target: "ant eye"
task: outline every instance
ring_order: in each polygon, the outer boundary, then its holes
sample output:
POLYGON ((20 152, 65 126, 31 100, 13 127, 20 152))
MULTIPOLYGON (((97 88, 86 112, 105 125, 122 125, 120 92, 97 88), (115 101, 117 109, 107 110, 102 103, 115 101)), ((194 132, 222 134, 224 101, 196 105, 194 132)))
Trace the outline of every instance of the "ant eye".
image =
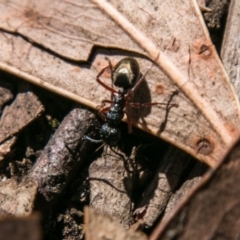
POLYGON ((123 59, 117 63, 113 70, 112 75, 113 84, 116 86, 121 88, 128 89, 132 88, 135 84, 139 77, 140 72, 138 62, 133 58, 125 58, 123 59))

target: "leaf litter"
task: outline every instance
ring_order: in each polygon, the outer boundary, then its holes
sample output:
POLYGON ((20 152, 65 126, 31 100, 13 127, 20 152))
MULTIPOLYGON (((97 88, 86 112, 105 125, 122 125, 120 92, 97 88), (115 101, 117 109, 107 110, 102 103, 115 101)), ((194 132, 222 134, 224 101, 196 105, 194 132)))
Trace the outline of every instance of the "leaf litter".
MULTIPOLYGON (((211 166, 216 166, 238 135, 236 128, 239 120, 239 110, 238 103, 230 85, 203 23, 195 1, 188 3, 181 4, 177 2, 159 3, 149 7, 144 1, 132 6, 111 1, 111 5, 104 1, 93 1, 96 5, 87 1, 80 3, 72 1, 60 2, 52 1, 50 5, 43 2, 21 2, 21 6, 13 1, 7 4, 3 1, 1 8, 3 12, 1 22, 2 33, 0 37, 2 46, 0 67, 27 80, 80 102, 88 106, 96 108, 104 97, 109 98, 109 94, 96 83, 95 76, 108 63, 104 57, 108 56, 114 64, 122 58, 129 55, 135 57, 141 65, 141 73, 145 74, 152 64, 146 56, 150 57, 160 68, 154 65, 146 77, 146 81, 135 98, 161 102, 169 102, 178 103, 179 108, 173 108, 167 113, 166 109, 155 107, 142 112, 138 111, 134 112, 135 125, 176 145, 211 166), (82 26, 82 22, 89 26, 82 26), (179 93, 172 97, 172 93, 179 93)), ((110 75, 106 74, 106 81, 110 79, 110 75)))

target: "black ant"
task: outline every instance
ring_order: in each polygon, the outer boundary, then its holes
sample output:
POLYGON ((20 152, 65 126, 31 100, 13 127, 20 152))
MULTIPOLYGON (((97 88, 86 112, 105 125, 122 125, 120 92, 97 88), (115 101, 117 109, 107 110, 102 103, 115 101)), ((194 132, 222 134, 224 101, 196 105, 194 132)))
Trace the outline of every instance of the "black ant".
POLYGON ((127 106, 138 107, 136 108, 145 107, 149 107, 160 103, 138 103, 130 102, 136 90, 143 82, 146 74, 140 77, 140 70, 138 62, 134 58, 126 57, 119 61, 113 69, 110 59, 109 61, 109 66, 102 69, 96 77, 96 81, 101 85, 112 93, 112 100, 103 100, 102 103, 109 103, 112 105, 110 107, 106 107, 99 110, 99 115, 106 123, 102 125, 99 131, 99 135, 100 139, 98 140, 93 139, 87 136, 83 137, 91 142, 98 143, 105 143, 111 146, 115 146, 119 142, 121 135, 119 128, 117 127, 120 123, 124 116, 125 112, 127 116, 128 130, 130 132, 132 131, 130 118, 125 109, 127 106), (120 88, 118 91, 107 85, 101 81, 100 77, 107 68, 110 68, 111 72, 111 76, 112 82, 115 86, 120 88))

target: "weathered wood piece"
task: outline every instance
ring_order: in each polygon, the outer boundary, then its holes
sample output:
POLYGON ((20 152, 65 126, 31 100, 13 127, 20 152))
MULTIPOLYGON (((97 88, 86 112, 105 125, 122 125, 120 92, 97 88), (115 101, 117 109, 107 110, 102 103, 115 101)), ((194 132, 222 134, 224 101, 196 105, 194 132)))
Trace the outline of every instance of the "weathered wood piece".
POLYGON ((92 132, 94 135, 94 126, 97 121, 94 115, 87 110, 79 108, 75 108, 67 115, 46 146, 36 161, 28 176, 38 182, 39 186, 38 190, 39 194, 38 205, 41 210, 48 210, 53 208, 55 203, 57 202, 68 184, 78 172, 86 159, 92 151, 93 144, 88 141, 82 139, 85 134, 92 132))

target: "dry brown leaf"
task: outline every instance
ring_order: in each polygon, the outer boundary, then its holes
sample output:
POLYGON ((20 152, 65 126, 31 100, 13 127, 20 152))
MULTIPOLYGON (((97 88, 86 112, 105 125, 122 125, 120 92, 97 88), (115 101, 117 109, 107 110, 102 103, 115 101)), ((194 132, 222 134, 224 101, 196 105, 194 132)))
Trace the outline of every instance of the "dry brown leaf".
POLYGON ((0 120, 0 143, 1 143, 6 140, 10 137, 17 133, 21 130, 27 125, 35 119, 44 111, 44 107, 43 106, 39 100, 36 95, 31 92, 26 92, 28 93, 19 93, 16 98, 10 106, 5 107, 0 120))
MULTIPOLYGON (((146 59, 146 55, 159 66, 153 66, 146 77, 146 82, 139 91, 139 95, 145 100, 155 102, 178 103, 179 107, 173 107, 168 111, 163 107, 153 107, 147 111, 135 113, 135 125, 176 145, 201 160, 212 166, 216 166, 226 150, 239 135, 238 127, 240 122, 239 103, 208 34, 196 1, 155 1, 151 4, 145 0, 135 2, 123 1, 85 0, 80 3, 76 0, 60 1, 55 0, 49 1, 24 0, 20 2, 16 0, 0 2, 0 26, 2 30, 0 36, 1 49, 0 54, 0 68, 94 108, 99 105, 102 99, 109 98, 109 93, 95 82, 96 74, 108 64, 104 57, 109 55, 113 65, 124 56, 134 56, 139 61, 142 75, 153 65, 146 59)), ((110 74, 105 74, 106 80, 110 78, 110 74)))
POLYGON ((174 193, 180 183, 183 176, 187 169, 190 164, 190 156, 176 148, 171 146, 166 152, 162 159, 161 158, 162 163, 156 168, 156 172, 155 174, 142 194, 141 199, 139 200, 134 212, 137 219, 141 221, 145 228, 149 228, 154 225, 154 224, 161 214, 163 214, 169 202, 170 198, 174 193))
POLYGON ((7 216, 5 217, 1 216, 0 221, 0 230, 1 234, 0 236, 0 240, 6 240, 4 239, 13 240, 23 240, 21 239, 28 240, 42 240, 41 221, 40 215, 35 213, 35 214, 29 216, 23 217, 17 217, 7 216))
POLYGON ((240 177, 239 173, 240 169, 240 142, 238 142, 234 148, 218 169, 212 170, 205 174, 202 180, 194 190, 190 194, 186 195, 183 202, 177 207, 172 215, 164 222, 159 225, 152 234, 149 239, 154 240, 160 239, 165 240, 175 239, 179 240, 198 239, 238 239, 239 235, 240 216, 239 203, 240 190, 239 185, 240 177))

